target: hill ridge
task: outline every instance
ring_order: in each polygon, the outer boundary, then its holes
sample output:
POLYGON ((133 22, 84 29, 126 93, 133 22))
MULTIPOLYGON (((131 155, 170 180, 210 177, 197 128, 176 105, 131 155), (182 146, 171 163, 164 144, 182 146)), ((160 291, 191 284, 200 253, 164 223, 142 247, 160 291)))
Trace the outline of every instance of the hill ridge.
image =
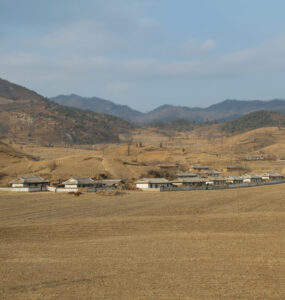
POLYGON ((157 122, 164 122, 184 119, 185 120, 198 122, 213 121, 223 122, 236 119, 248 113, 261 110, 267 110, 285 112, 285 100, 276 98, 268 101, 262 100, 243 100, 227 99, 223 101, 204 108, 198 107, 191 107, 168 104, 161 105, 146 113, 143 113, 133 109, 128 106, 117 104, 109 100, 95 97, 86 98, 75 94, 71 94, 69 95, 61 95, 51 98, 51 100, 64 105, 76 107, 87 108, 93 111, 117 116, 126 120, 139 124, 147 124, 157 122))
POLYGON ((26 88, 3 79, 0 79, 0 136, 10 139, 20 141, 26 141, 50 145, 51 144, 88 144, 116 142, 120 141, 119 134, 126 132, 133 128, 132 124, 115 116, 99 114, 91 111, 78 109, 60 105, 26 88))

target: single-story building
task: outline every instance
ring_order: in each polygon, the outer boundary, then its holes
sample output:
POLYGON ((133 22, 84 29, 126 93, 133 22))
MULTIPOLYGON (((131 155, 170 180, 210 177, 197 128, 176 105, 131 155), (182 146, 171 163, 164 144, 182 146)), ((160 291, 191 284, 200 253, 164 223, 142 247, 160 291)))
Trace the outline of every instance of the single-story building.
POLYGON ((211 177, 207 179, 206 182, 207 185, 226 185, 226 179, 222 177, 211 177))
POLYGON ((10 183, 12 186, 12 191, 27 192, 46 191, 49 183, 49 180, 43 179, 42 177, 38 176, 29 176, 27 177, 23 176, 19 176, 18 178, 10 182, 10 183))
POLYGON ((212 170, 208 169, 210 170, 206 170, 202 172, 209 177, 219 177, 221 173, 222 172, 216 171, 218 170, 210 169, 212 170))
POLYGON ((179 178, 172 181, 173 185, 176 186, 196 186, 194 187, 205 186, 206 184, 206 180, 204 178, 196 177, 191 177, 187 178, 179 178))
POLYGON ((143 178, 136 181, 136 187, 143 190, 154 189, 159 189, 162 187, 171 187, 173 183, 164 178, 143 178))
POLYGON ((124 184, 124 181, 121 179, 105 179, 101 180, 97 180, 95 181, 96 185, 96 186, 101 187, 113 188, 117 188, 120 185, 124 184))
POLYGON ((281 174, 277 173, 265 173, 262 175, 262 179, 265 180, 279 180, 283 179, 283 176, 281 174))
POLYGON ((229 184, 242 184, 243 182, 243 177, 239 176, 230 176, 226 178, 226 182, 229 184))
POLYGON ((90 187, 94 187, 96 183, 94 180, 89 177, 83 178, 73 177, 62 183, 63 184, 65 189, 70 189, 72 190, 80 188, 90 187))
POLYGON ((180 178, 193 178, 198 177, 198 175, 194 173, 186 172, 181 172, 177 174, 177 177, 180 178))
POLYGON ((260 183, 262 181, 262 177, 260 175, 252 174, 247 174, 241 177, 243 177, 243 182, 246 183, 260 183))

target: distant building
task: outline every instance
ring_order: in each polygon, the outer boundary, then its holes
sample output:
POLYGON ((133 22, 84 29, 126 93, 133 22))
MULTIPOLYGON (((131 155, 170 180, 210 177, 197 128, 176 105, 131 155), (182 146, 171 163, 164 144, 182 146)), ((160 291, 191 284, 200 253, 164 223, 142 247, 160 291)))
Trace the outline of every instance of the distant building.
POLYGON ((262 181, 262 177, 260 175, 252 174, 247 174, 241 177, 243 177, 243 182, 246 183, 260 183, 262 181))
POLYGON ((279 180, 283 179, 283 176, 281 174, 277 173, 265 173, 262 175, 262 179, 265 180, 279 180))
POLYGON ((81 188, 90 187, 94 187, 96 183, 94 180, 89 177, 83 178, 75 177, 73 177, 62 183, 63 184, 65 189, 72 189, 70 190, 81 188))
POLYGON ((12 191, 32 192, 41 191, 46 191, 49 183, 49 180, 43 179, 42 177, 38 176, 31 176, 27 177, 21 176, 16 179, 10 182, 10 183, 12 186, 12 191))
POLYGON ((210 170, 206 170, 202 172, 209 177, 219 177, 221 173, 221 172, 218 171, 213 169, 208 169, 210 170))
POLYGON ((103 179, 105 180, 101 180, 95 181, 95 182, 97 186, 112 188, 116 188, 120 185, 124 184, 124 181, 121 179, 103 179))
POLYGON ((226 178, 226 182, 229 184, 242 184, 243 182, 243 177, 239 176, 230 176, 226 178))
POLYGON ((206 184, 206 180, 204 178, 196 177, 188 177, 183 178, 179 178, 172 181, 173 185, 176 186, 196 186, 194 187, 205 186, 206 184))
POLYGON ((194 173, 186 172, 181 172, 177 174, 177 177, 180 178, 193 178, 198 177, 198 175, 194 173))
POLYGON ((212 178, 208 178, 206 182, 207 185, 226 185, 226 179, 222 177, 210 177, 212 178))
POLYGON ((143 190, 154 189, 159 189, 162 187, 171 187, 173 183, 164 178, 143 178, 136 181, 136 187, 143 190))

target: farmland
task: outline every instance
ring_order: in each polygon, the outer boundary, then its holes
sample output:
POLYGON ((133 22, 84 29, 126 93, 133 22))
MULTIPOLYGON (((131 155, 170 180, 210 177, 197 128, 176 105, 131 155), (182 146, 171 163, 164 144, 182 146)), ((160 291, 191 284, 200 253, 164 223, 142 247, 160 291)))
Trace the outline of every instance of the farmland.
POLYGON ((93 194, 84 194, 78 197, 45 193, 23 194, 0 193, 0 253, 1 299, 192 299, 282 299, 285 294, 284 276, 285 260, 285 184, 246 189, 221 191, 204 191, 157 193, 127 192, 117 196, 108 196, 93 194))

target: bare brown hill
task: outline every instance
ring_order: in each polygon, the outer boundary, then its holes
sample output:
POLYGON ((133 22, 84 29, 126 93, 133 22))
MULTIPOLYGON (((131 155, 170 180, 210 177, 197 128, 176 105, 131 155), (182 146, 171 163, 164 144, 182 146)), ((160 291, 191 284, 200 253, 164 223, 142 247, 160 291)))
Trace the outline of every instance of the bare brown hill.
POLYGON ((19 142, 29 142, 48 145, 53 144, 94 144, 100 142, 107 143, 119 141, 119 134, 128 131, 134 127, 129 123, 116 117, 94 113, 94 112, 71 108, 59 105, 30 90, 5 80, 0 79, 0 135, 11 140, 19 142))

